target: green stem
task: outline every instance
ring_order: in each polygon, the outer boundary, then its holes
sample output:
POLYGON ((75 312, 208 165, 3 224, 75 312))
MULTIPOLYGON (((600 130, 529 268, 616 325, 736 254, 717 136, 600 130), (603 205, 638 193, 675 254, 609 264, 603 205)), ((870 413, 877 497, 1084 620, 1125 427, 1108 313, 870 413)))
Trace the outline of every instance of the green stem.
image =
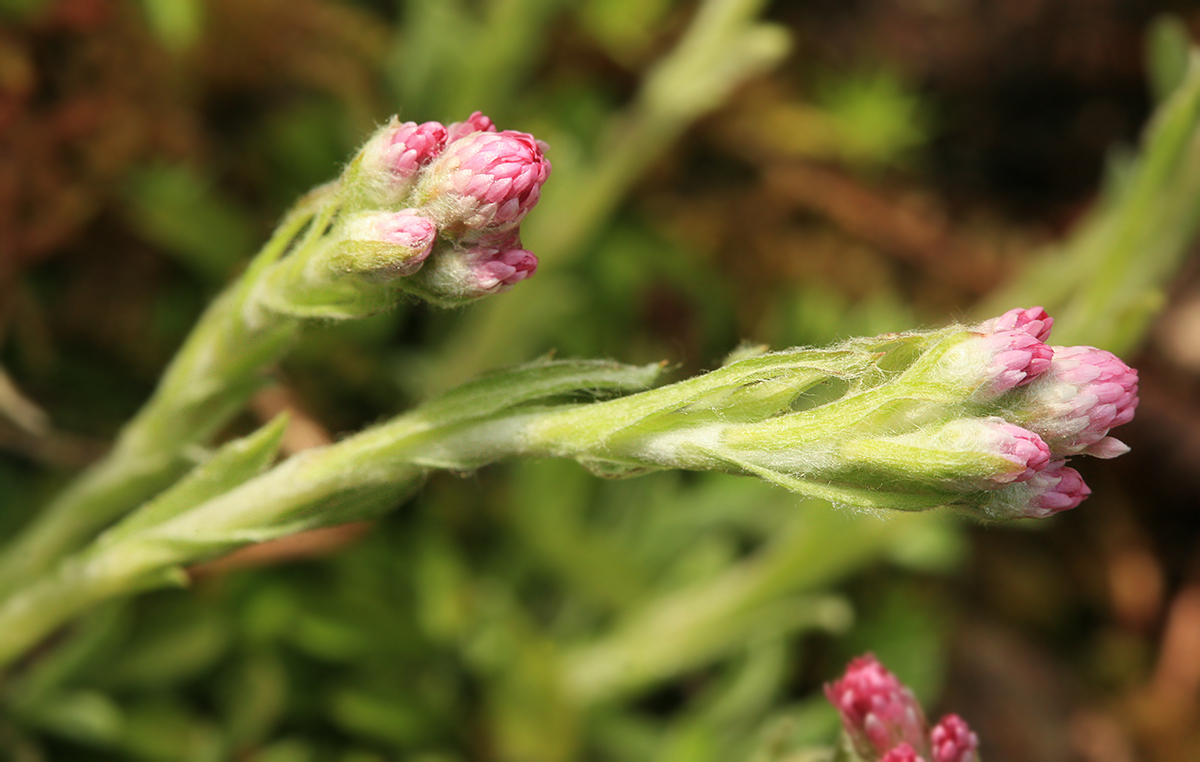
POLYGON ((343 523, 394 505, 421 482, 426 470, 412 464, 410 449, 424 439, 426 427, 405 418, 369 431, 335 445, 296 456, 264 474, 163 523, 132 532, 115 532, 102 536, 87 549, 59 563, 53 571, 24 586, 0 605, 0 666, 7 665, 60 626, 104 600, 182 581, 181 566, 223 554, 248 543, 260 542, 318 526, 343 523))
MULTIPOLYGON (((122 430, 112 450, 36 516, 0 556, 0 600, 18 590, 113 521, 174 481, 192 463, 192 451, 220 430, 258 387, 260 370, 280 357, 300 325, 297 319, 284 315, 256 316, 254 286, 284 254, 321 210, 329 207, 330 189, 324 188, 300 200, 240 278, 208 308, 165 373, 154 395, 122 430)), ((305 244, 316 238, 311 228, 305 244)))

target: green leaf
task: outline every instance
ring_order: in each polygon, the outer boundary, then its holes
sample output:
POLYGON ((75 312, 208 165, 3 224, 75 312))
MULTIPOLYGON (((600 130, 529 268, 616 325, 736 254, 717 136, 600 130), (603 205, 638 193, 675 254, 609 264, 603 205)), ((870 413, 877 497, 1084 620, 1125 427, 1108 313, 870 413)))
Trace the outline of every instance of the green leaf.
POLYGON ((1172 15, 1164 15, 1153 19, 1146 32, 1146 64, 1150 86, 1156 102, 1162 103, 1181 86, 1187 73, 1189 61, 1190 36, 1187 27, 1179 17, 1172 15))
POLYGON ((604 398, 646 390, 654 383, 663 367, 659 364, 632 366, 601 360, 577 360, 559 361, 541 360, 515 368, 484 375, 424 404, 416 413, 419 418, 443 426, 475 418, 483 418, 521 405, 573 397, 604 398))
POLYGON ((115 542, 143 529, 163 523, 208 500, 238 486, 264 471, 276 457, 288 420, 286 415, 280 415, 252 434, 225 444, 208 460, 195 468, 172 487, 137 510, 103 536, 100 542, 107 543, 115 542))

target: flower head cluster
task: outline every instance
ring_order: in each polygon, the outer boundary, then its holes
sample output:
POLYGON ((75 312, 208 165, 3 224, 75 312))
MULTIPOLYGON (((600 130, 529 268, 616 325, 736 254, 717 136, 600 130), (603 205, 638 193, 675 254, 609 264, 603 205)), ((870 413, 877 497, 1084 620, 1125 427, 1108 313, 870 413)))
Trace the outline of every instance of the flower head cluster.
POLYGON ((1137 373, 1109 352, 1085 346, 1059 347, 1046 344, 1053 321, 1041 308, 1015 309, 971 328, 917 376, 923 383, 938 384, 966 394, 966 405, 958 408, 950 421, 936 426, 921 425, 914 431, 872 441, 874 446, 899 461, 906 451, 909 471, 929 471, 943 483, 967 491, 988 491, 979 503, 991 518, 1044 517, 1075 507, 1091 493, 1078 472, 1066 465, 1068 457, 1084 454, 1110 459, 1129 449, 1107 433, 1110 429, 1131 420, 1137 405, 1137 373), (962 457, 973 452, 980 460, 937 470, 949 453, 962 457))
POLYGON ((826 696, 839 712, 845 736, 856 757, 863 762, 978 762, 978 738, 961 717, 952 713, 944 717, 930 730, 921 707, 909 689, 871 655, 867 654, 851 661, 842 678, 826 686, 826 696))
MULTIPOLYGON (((1077 471, 1065 465, 1068 457, 1083 454, 1109 459, 1128 451, 1127 446, 1107 434, 1111 428, 1132 420, 1137 404, 1137 372, 1107 351, 1085 346, 1058 347, 1046 344, 1053 321, 1041 308, 1015 309, 977 326, 978 344, 987 367, 983 375, 983 397, 999 405, 1005 417, 1016 422, 1008 424, 1012 439, 1028 448, 1030 442, 1039 442, 1041 454, 1012 482, 1021 482, 996 502, 1022 516, 1041 518, 1076 506, 1091 493, 1077 471)), ((996 451, 1011 460, 1016 452, 1009 443, 1007 452, 996 451)))
POLYGON ((925 746, 928 727, 923 711, 912 692, 871 655, 867 654, 851 661, 842 679, 825 686, 826 696, 839 712, 845 732, 857 753, 864 759, 879 759, 894 747, 901 745, 917 748, 925 746))
POLYGON ((1137 403, 1137 373, 1108 352, 1087 347, 1056 347, 1046 344, 1052 320, 1042 309, 1017 309, 981 324, 854 339, 826 349, 795 349, 744 357, 708 374, 673 386, 541 418, 528 438, 530 451, 575 457, 613 472, 633 467, 716 469, 758 476, 802 494, 865 509, 925 510, 947 505, 959 506, 983 519, 1043 518, 1079 505, 1091 492, 1066 459, 1083 454, 1111 458, 1127 449, 1108 434, 1110 428, 1130 420, 1137 403))
POLYGON ((364 269, 382 278, 404 278, 394 284, 437 302, 454 304, 506 290, 534 273, 538 259, 521 245, 519 225, 537 202, 552 165, 545 157, 546 145, 529 134, 508 130, 498 131, 490 119, 477 111, 464 121, 449 124, 392 121, 373 135, 343 176, 347 201, 343 226, 348 256, 369 252, 371 261, 364 269))

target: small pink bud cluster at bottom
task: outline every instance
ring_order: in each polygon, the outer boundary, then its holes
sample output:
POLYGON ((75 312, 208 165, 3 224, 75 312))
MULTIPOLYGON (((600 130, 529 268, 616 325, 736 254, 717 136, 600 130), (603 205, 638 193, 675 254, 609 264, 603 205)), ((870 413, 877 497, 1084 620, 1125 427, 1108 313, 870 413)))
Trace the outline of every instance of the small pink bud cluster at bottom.
POLYGON ((493 291, 506 287, 510 287, 534 274, 538 264, 537 258, 529 251, 522 249, 502 250, 473 266, 472 269, 478 279, 478 286, 481 291, 493 291))
POLYGON ((845 733, 858 756, 866 762, 977 762, 978 738, 963 719, 955 714, 945 715, 931 731, 927 727, 923 713, 909 689, 871 655, 866 655, 852 660, 841 679, 825 687, 826 695, 839 713, 845 733))
POLYGON ((948 714, 935 725, 930 734, 932 750, 932 762, 973 762, 977 759, 978 737, 958 714, 948 714))
POLYGON ((1116 457, 1129 449, 1107 433, 1110 429, 1131 420, 1137 405, 1137 373, 1109 352, 1086 346, 1058 347, 1045 344, 1054 320, 1040 307, 1011 310, 972 329, 980 335, 964 345, 967 353, 984 353, 983 385, 977 395, 979 402, 998 403, 1012 422, 997 431, 1004 436, 993 443, 992 452, 1025 467, 1008 478, 996 477, 997 485, 1021 483, 1009 502, 1021 517, 1042 518, 1076 507, 1091 493, 1076 470, 1065 466, 1067 456, 1087 454, 1102 458, 1116 457))
POLYGON ((1031 518, 1046 518, 1060 512, 1074 508, 1091 494, 1091 490, 1083 480, 1082 476, 1075 469, 1065 466, 1065 460, 1057 460, 1027 482, 1025 486, 1029 490, 1024 516, 1031 518))
POLYGON ((908 743, 901 743, 887 752, 880 760, 880 762, 926 762, 908 743))
POLYGON ((826 696, 839 712, 845 732, 858 753, 865 758, 877 759, 890 749, 902 743, 924 748, 927 725, 922 709, 909 689, 879 663, 873 655, 868 654, 851 661, 842 679, 827 685, 825 689, 826 696))

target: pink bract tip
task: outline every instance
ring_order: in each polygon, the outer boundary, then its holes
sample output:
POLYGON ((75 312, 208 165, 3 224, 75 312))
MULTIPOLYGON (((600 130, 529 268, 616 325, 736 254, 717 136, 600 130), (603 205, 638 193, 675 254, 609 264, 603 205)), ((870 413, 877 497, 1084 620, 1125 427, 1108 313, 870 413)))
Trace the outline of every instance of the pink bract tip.
POLYGON ((472 266, 472 271, 477 279, 477 287, 480 291, 495 292, 506 290, 517 283, 532 276, 537 269, 538 259, 530 252, 523 249, 514 249, 499 251, 482 249, 481 252, 489 252, 472 266))
POLYGON ((490 118, 484 115, 479 111, 474 111, 464 122, 455 122, 447 126, 448 140, 452 142, 475 132, 495 132, 496 128, 490 118))
POLYGON ((924 749, 927 726, 922 709, 909 689, 879 663, 873 655, 868 654, 850 661, 843 678, 825 686, 826 696, 839 712, 844 729, 861 757, 874 760, 899 744, 905 743, 916 749, 924 749))
POLYGON ((373 228, 379 241, 412 249, 423 260, 429 253, 437 236, 437 228, 431 220, 418 214, 415 210, 408 209, 393 213, 382 213, 374 216, 372 220, 373 228))
POLYGON ((1049 316, 1042 307, 1034 307, 1026 309, 1016 308, 1012 309, 997 317, 982 322, 975 330, 982 333, 992 333, 1000 331, 1022 331, 1032 336, 1041 342, 1045 342, 1049 337, 1053 323, 1053 318, 1049 316))
POLYGON ((902 743, 889 750, 880 760, 880 762, 925 762, 923 758, 919 756, 912 746, 906 743, 902 743))
POLYGON ((439 154, 447 142, 447 129, 439 122, 427 122, 420 124, 408 122, 396 126, 388 137, 388 146, 386 151, 391 171, 402 177, 410 177, 439 154))
POLYGON ((992 453, 1011 461, 1019 470, 991 477, 997 485, 1027 481, 1046 468, 1051 462, 1051 450, 1043 439, 1033 432, 1002 420, 997 419, 993 424, 992 453))
POLYGON ((978 738, 962 718, 955 714, 951 714, 942 718, 931 731, 932 751, 932 762, 973 762, 977 761, 978 738))
POLYGON ((987 392, 993 396, 998 396, 1011 389, 1031 382, 1050 368, 1054 350, 1030 334, 1020 330, 1001 330, 983 336, 984 351, 991 355, 985 371, 987 392))
POLYGON ((1055 453, 1062 456, 1087 453, 1102 457, 1115 457, 1126 450, 1122 444, 1107 436, 1110 429, 1131 421, 1138 404, 1138 373, 1110 352, 1086 346, 1055 347, 1051 367, 1031 390, 1028 426, 1046 439, 1055 453))
POLYGON ((1064 461, 1056 461, 1025 483, 1030 490, 1028 503, 1025 508, 1023 515, 1030 518, 1045 518, 1076 507, 1091 494, 1091 490, 1077 471, 1064 465, 1064 461))

